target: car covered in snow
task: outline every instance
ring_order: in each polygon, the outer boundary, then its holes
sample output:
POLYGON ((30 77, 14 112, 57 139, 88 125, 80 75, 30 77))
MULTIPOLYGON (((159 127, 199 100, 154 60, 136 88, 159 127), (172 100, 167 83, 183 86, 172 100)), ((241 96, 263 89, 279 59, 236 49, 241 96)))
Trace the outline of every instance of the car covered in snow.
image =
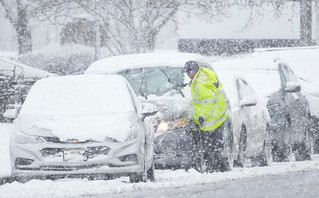
POLYGON ((277 57, 275 59, 261 56, 252 56, 248 57, 231 59, 229 60, 215 61, 214 65, 219 64, 219 67, 228 68, 229 71, 242 74, 245 79, 249 80, 250 84, 260 98, 266 99, 267 108, 270 116, 269 133, 271 141, 273 160, 276 161, 286 161, 295 160, 299 161, 306 160, 310 160, 312 156, 312 140, 309 136, 309 120, 310 114, 309 103, 301 87, 297 77, 287 63, 277 57))
MULTIPOLYGON (((192 114, 191 93, 189 85, 190 80, 185 73, 181 72, 185 63, 190 60, 197 61, 203 67, 211 67, 209 60, 202 56, 197 54, 187 53, 176 53, 155 53, 135 54, 110 57, 96 61, 86 70, 85 75, 98 74, 104 75, 111 74, 116 74, 124 76, 132 86, 141 101, 151 103, 157 106, 159 113, 154 140, 155 164, 156 168, 173 168, 188 167, 192 162, 191 154, 193 146, 193 141, 191 136, 187 134, 191 125, 193 119, 192 114)), ((230 150, 224 154, 231 155, 230 150)), ((224 138, 230 140, 230 135, 224 138)), ((232 166, 232 159, 228 161, 232 166)))
POLYGON ((88 76, 80 75, 76 76, 53 77, 39 80, 32 87, 18 116, 14 121, 14 129, 10 139, 10 154, 12 170, 12 176, 22 182, 34 178, 44 179, 49 178, 69 177, 106 178, 125 175, 129 177, 131 182, 147 181, 146 179, 154 180, 153 147, 153 138, 154 130, 152 118, 157 113, 154 105, 140 102, 124 76, 88 76))
POLYGON ((50 73, 46 71, 42 70, 14 61, 4 58, 0 57, 0 117, 0 122, 11 121, 3 118, 3 114, 8 110, 15 108, 19 109, 23 103, 28 92, 31 86, 39 79, 48 77, 52 76, 56 76, 56 74, 50 73))
POLYGON ((237 73, 233 71, 213 63, 215 71, 218 73, 219 78, 223 84, 223 88, 227 94, 231 109, 233 133, 234 133, 234 144, 233 152, 235 165, 240 167, 255 166, 268 166, 272 161, 271 148, 269 134, 269 127, 270 117, 264 100, 257 95, 247 80, 237 73))
POLYGON ((319 58, 317 54, 319 53, 319 46, 310 46, 308 47, 300 47, 280 48, 260 49, 256 49, 252 56, 257 57, 269 58, 278 57, 285 60, 286 63, 290 66, 297 76, 303 91, 309 103, 311 120, 311 127, 310 125, 311 134, 314 138, 314 152, 319 154, 319 79, 319 63, 319 58))

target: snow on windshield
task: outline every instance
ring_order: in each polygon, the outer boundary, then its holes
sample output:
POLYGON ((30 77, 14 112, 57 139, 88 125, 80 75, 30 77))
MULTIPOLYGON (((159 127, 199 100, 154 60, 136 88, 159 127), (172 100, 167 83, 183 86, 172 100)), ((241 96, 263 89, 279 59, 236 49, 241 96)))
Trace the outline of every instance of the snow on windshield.
POLYGON ((117 113, 135 111, 134 107, 125 79, 119 76, 70 76, 64 77, 49 78, 38 81, 32 88, 29 93, 23 107, 20 115, 50 116, 51 115, 97 115, 106 113, 119 112, 117 113))
POLYGON ((167 67, 156 67, 152 68, 141 68, 130 70, 126 70, 118 74, 123 75, 129 82, 138 96, 146 96, 150 95, 161 96, 168 92, 174 90, 175 92, 183 86, 184 82, 184 75, 181 70, 181 68, 167 67))

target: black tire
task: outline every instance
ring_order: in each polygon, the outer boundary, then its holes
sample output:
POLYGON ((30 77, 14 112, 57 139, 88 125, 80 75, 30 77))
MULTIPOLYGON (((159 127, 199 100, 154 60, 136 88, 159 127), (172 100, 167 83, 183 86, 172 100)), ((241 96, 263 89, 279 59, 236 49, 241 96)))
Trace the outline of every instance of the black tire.
POLYGON ((225 130, 223 138, 223 143, 224 141, 223 147, 223 149, 222 153, 224 154, 215 155, 215 156, 217 159, 216 169, 221 172, 231 171, 233 168, 234 163, 233 156, 233 133, 231 124, 228 120, 226 127, 225 125, 225 130))
POLYGON ((297 145, 297 147, 295 155, 296 161, 299 161, 312 160, 313 156, 313 139, 311 134, 310 136, 307 130, 306 133, 304 142, 301 143, 297 145))
POLYGON ((264 144, 263 150, 260 156, 254 157, 251 159, 251 162, 253 167, 256 166, 269 166, 272 161, 273 157, 271 151, 270 143, 267 143, 267 139, 266 141, 265 139, 264 144))
POLYGON ((154 182, 155 180, 154 168, 155 170, 154 165, 154 163, 149 170, 147 172, 147 180, 151 180, 149 181, 154 182))
POLYGON ((284 141, 283 143, 283 147, 279 147, 278 143, 277 143, 274 145, 272 145, 272 149, 273 161, 276 162, 288 162, 292 160, 290 158, 293 154, 292 150, 291 129, 291 119, 289 115, 286 115, 286 119, 285 130, 286 135, 284 136, 283 140, 277 140, 280 141, 284 141))
POLYGON ((272 151, 273 161, 276 162, 288 162, 290 161, 290 157, 293 153, 292 154, 292 149, 289 143, 288 144, 287 146, 286 144, 284 148, 280 148, 277 144, 274 144, 272 147, 272 151))
POLYGON ((263 150, 260 155, 255 158, 252 159, 252 166, 269 166, 272 161, 273 161, 272 150, 269 135, 270 131, 269 130, 269 124, 267 124, 266 129, 265 139, 264 142, 263 146, 263 150))
POLYGON ((235 165, 238 167, 244 167, 245 162, 246 158, 247 141, 247 133, 245 125, 242 125, 240 138, 239 141, 239 146, 238 157, 236 161, 235 160, 235 165))
POLYGON ((143 173, 134 173, 136 174, 131 174, 129 177, 130 183, 133 183, 146 182, 145 177, 144 179, 143 173))

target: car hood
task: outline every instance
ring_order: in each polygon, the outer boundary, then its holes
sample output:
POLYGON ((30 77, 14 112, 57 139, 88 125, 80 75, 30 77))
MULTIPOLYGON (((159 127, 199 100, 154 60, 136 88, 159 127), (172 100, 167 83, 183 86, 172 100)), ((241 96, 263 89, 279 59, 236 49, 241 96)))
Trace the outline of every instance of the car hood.
POLYGON ((114 114, 84 116, 49 116, 45 117, 27 116, 20 116, 15 122, 17 129, 26 134, 31 135, 49 137, 58 137, 62 141, 66 141, 70 139, 76 139, 80 141, 92 140, 97 141, 102 141, 109 138, 114 139, 121 142, 125 141, 128 137, 132 130, 135 130, 138 119, 134 113, 114 113, 114 114))
POLYGON ((166 97, 162 96, 164 97, 156 97, 150 98, 144 101, 145 102, 150 103, 156 106, 157 110, 161 113, 161 119, 167 120, 172 119, 177 119, 183 117, 191 116, 192 114, 192 108, 191 99, 186 97, 181 97, 177 96, 173 97, 166 97))

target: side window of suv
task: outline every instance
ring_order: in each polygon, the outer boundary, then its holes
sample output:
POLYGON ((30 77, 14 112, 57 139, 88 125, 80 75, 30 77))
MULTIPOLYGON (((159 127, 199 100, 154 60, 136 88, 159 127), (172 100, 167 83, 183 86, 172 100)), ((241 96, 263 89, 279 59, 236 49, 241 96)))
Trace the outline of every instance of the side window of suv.
POLYGON ((279 67, 280 79, 281 77, 282 86, 284 86, 289 82, 293 82, 299 84, 299 82, 297 78, 289 66, 284 64, 279 64, 278 69, 279 67))
POLYGON ((236 82, 237 87, 239 94, 239 98, 242 99, 245 97, 255 97, 256 95, 254 91, 246 81, 242 79, 237 79, 236 82))
POLYGON ((278 67, 278 69, 281 81, 282 87, 286 84, 288 80, 287 77, 287 73, 284 68, 284 65, 283 64, 279 64, 278 67))

